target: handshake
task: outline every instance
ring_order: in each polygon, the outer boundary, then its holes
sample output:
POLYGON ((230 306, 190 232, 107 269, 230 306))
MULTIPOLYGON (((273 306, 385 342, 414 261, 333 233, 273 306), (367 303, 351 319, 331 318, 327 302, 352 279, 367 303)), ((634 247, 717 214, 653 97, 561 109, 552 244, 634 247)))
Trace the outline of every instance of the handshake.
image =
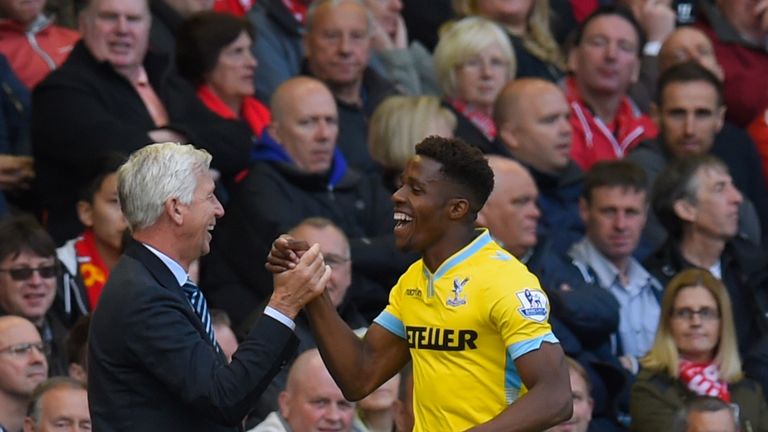
POLYGON ((290 318, 294 319, 301 309, 308 303, 323 294, 331 276, 331 267, 326 265, 318 243, 310 247, 307 242, 293 239, 290 235, 284 234, 274 241, 265 266, 267 270, 274 274, 274 289, 268 305, 290 318))

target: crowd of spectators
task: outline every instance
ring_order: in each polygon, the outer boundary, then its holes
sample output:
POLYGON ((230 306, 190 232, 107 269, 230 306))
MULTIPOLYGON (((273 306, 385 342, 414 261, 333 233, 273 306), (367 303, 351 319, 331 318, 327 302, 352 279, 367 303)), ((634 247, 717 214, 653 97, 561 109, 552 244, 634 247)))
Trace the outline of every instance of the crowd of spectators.
MULTIPOLYGON (((225 213, 216 226, 209 254, 195 263, 190 275, 206 296, 219 346, 229 361, 263 312, 273 290, 273 276, 263 265, 272 243, 282 232, 319 246, 333 273, 326 288, 342 320, 362 334, 385 305, 391 288, 416 257, 395 248, 392 194, 402 186, 400 175, 418 142, 430 135, 459 138, 486 153, 496 184, 476 223, 539 278, 551 305, 550 323, 566 354, 571 377, 573 418, 552 431, 695 431, 702 422, 721 422, 734 430, 768 431, 768 268, 768 88, 768 0, 0 0, 0 432, 47 431, 56 419, 75 430, 91 430, 86 398, 89 320, 131 234, 118 201, 117 170, 132 152, 154 142, 187 142, 212 154, 211 175, 225 213)), ((270 383, 241 426, 254 431, 309 431, 322 426, 347 431, 411 431, 412 374, 407 369, 358 404, 346 401, 323 364, 305 315, 295 319, 299 356, 270 383)))

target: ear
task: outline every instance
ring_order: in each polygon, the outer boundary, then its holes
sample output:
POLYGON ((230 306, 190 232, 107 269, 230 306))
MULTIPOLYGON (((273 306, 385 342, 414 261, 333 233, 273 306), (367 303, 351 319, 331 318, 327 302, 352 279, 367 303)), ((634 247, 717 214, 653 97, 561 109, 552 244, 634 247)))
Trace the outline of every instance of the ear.
POLYGON ((585 198, 580 196, 579 201, 579 213, 581 218, 585 225, 587 224, 587 219, 588 221, 590 211, 589 208, 589 204, 585 198))
POLYGON ((502 123, 499 132, 499 137, 502 142, 507 149, 511 151, 518 149, 520 144, 513 131, 512 123, 507 121, 502 123))
POLYGON ((695 220, 697 215, 697 208, 685 199, 678 199, 673 205, 673 209, 676 215, 682 220, 687 222, 691 222, 695 220))
POLYGON ((87 374, 82 366, 76 363, 70 363, 68 367, 68 373, 67 371, 69 377, 77 380, 83 382, 87 382, 87 374))
POLYGON ((573 72, 577 69, 578 63, 577 55, 576 52, 578 48, 577 46, 573 46, 569 51, 567 54, 567 64, 568 72, 573 72))
POLYGON ((289 394, 285 390, 280 392, 278 396, 278 409, 283 418, 287 418, 290 413, 289 394))
POLYGON ((485 215, 485 209, 487 204, 486 202, 486 206, 485 205, 478 214, 475 222, 475 226, 480 227, 487 227, 487 219, 485 215))
POLYGON ((166 200, 164 204, 164 209, 166 214, 173 223, 177 225, 182 225, 184 217, 184 212, 183 205, 178 198, 171 198, 166 200))
POLYGON ((29 417, 25 417, 23 427, 23 432, 35 432, 35 426, 33 420, 29 417))
POLYGON ((93 208, 90 202, 84 201, 78 201, 76 205, 76 209, 78 218, 83 225, 89 228, 93 226, 93 208))
POLYGON ((469 201, 465 198, 453 198, 448 201, 448 206, 449 218, 452 220, 461 220, 468 214, 470 210, 470 206, 469 201))
POLYGON ((654 123, 658 128, 660 125, 660 118, 661 114, 660 109, 656 102, 651 102, 649 115, 654 123))
POLYGON ((717 131, 719 132, 722 128, 724 124, 727 107, 724 105, 717 109, 718 122, 717 120, 717 131))
POLYGON ((637 60, 633 69, 633 71, 630 82, 633 84, 637 83, 639 79, 639 77, 641 66, 641 58, 637 58, 637 60))

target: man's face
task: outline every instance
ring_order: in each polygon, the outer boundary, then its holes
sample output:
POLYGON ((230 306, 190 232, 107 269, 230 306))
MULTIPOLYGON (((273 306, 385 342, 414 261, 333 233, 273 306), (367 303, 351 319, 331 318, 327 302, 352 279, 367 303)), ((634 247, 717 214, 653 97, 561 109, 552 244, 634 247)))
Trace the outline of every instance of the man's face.
POLYGON ((40 400, 41 409, 40 422, 35 426, 29 417, 25 420, 24 432, 59 432, 63 431, 78 432, 92 431, 86 390, 60 387, 46 392, 40 400))
POLYGON ((280 407, 281 412, 289 424, 293 432, 319 432, 332 431, 347 432, 351 430, 352 422, 354 416, 355 404, 346 400, 341 391, 326 370, 322 368, 303 380, 291 391, 286 390, 281 396, 280 407))
POLYGON ((327 226, 323 228, 318 228, 308 225, 304 225, 292 231, 292 236, 298 240, 303 240, 311 245, 316 243, 320 245, 320 249, 324 257, 326 264, 330 266, 332 271, 331 276, 326 289, 334 306, 338 308, 341 304, 351 283, 352 266, 351 263, 349 245, 345 238, 335 227, 327 226))
POLYGON ((370 41, 367 17, 367 11, 365 7, 350 1, 346 1, 334 7, 329 2, 316 9, 311 28, 305 37, 305 53, 311 71, 317 78, 331 86, 347 86, 361 81, 369 59, 370 41))
POLYGON ((97 244, 101 244, 115 251, 122 251, 124 235, 127 228, 127 223, 123 215, 118 201, 117 184, 117 173, 106 176, 100 187, 94 195, 91 203, 81 201, 78 205, 78 213, 81 221, 85 226, 93 229, 97 244))
POLYGON ((611 262, 617 267, 632 255, 638 244, 646 221, 647 213, 646 192, 628 189, 618 186, 598 187, 592 190, 591 199, 589 203, 584 198, 580 199, 580 210, 581 216, 586 226, 586 235, 599 251, 611 262))
POLYGON ((661 130, 661 136, 668 150, 677 158, 708 153, 714 144, 715 136, 723 126, 725 107, 719 105, 717 93, 710 83, 702 81, 693 81, 689 82, 673 82, 665 86, 660 97, 661 104, 657 109, 655 118, 661 130))
POLYGON ((282 110, 279 118, 273 120, 271 131, 276 139, 284 148, 299 168, 308 173, 318 174, 327 172, 331 168, 338 132, 338 118, 336 104, 330 92, 324 88, 312 86, 310 91, 304 92, 301 97, 290 102, 290 106, 282 110))
POLYGON ((441 170, 442 164, 432 159, 417 155, 408 162, 402 176, 402 185, 393 195, 395 228, 394 233, 396 244, 402 250, 422 253, 440 241, 447 227, 448 219, 448 198, 449 190, 455 187, 445 177, 441 170))
POLYGON ((80 19, 80 29, 85 44, 93 56, 100 61, 107 61, 116 69, 131 69, 141 65, 147 50, 151 17, 145 0, 92 0, 90 6, 82 12, 80 19))
POLYGON ((580 44, 574 48, 569 60, 569 65, 574 72, 576 80, 581 87, 594 94, 613 95, 624 95, 631 84, 636 81, 639 70, 638 47, 639 43, 637 35, 633 27, 629 22, 617 15, 605 15, 593 19, 584 31, 580 44))
POLYGON ((692 27, 681 27, 676 30, 665 40, 659 55, 659 70, 664 71, 675 65, 693 60, 709 70, 722 80, 723 76, 723 72, 715 56, 714 48, 711 42, 704 33, 699 30, 692 27))
POLYGON ((687 432, 737 432, 736 423, 732 412, 728 409, 711 412, 701 411, 693 411, 688 414, 688 427, 687 432))
POLYGON ((531 97, 519 102, 525 105, 515 110, 515 118, 510 120, 509 127, 503 125, 500 132, 502 140, 507 141, 514 145, 514 150, 515 157, 539 171, 549 174, 555 174, 566 168, 570 160, 570 155, 572 140, 572 128, 569 121, 570 115, 570 109, 564 96, 559 89, 549 87, 530 93, 531 97))
POLYGON ((573 402, 573 412, 572 416, 568 421, 558 425, 548 430, 548 432, 587 432, 592 416, 593 402, 585 381, 580 374, 573 370, 570 370, 570 380, 573 402))
POLYGON ((35 387, 47 378, 48 369, 45 355, 34 347, 24 351, 17 349, 28 344, 43 344, 36 328, 29 321, 14 320, 12 321, 4 321, 0 326, 0 392, 19 398, 29 398, 35 387), (8 349, 15 347, 14 353, 8 349))
POLYGON ((0 16, 6 17, 23 24, 28 24, 35 20, 40 14, 44 6, 44 0, 0 0, 0 16))
POLYGON ((528 250, 536 245, 537 241, 536 229, 541 214, 536 203, 538 196, 538 190, 532 178, 524 168, 514 162, 498 162, 494 160, 490 163, 494 173, 494 188, 481 212, 480 221, 484 223, 489 229, 494 238, 502 244, 504 248, 518 258, 522 257, 528 250))
POLYGON ((732 238, 738 233, 739 213, 738 209, 744 197, 734 185, 731 177, 725 170, 713 167, 700 169, 695 175, 697 184, 696 203, 691 205, 691 213, 686 217, 692 224, 693 229, 707 237, 716 238, 722 240, 728 240, 732 238))
POLYGON ((509 61, 504 55, 502 49, 496 42, 480 50, 474 55, 456 66, 455 73, 456 93, 454 97, 460 101, 476 108, 485 109, 492 107, 498 95, 510 77, 509 70, 509 61))
POLYGON ((45 315, 50 308, 54 300, 56 289, 56 272, 51 270, 56 265, 54 256, 42 257, 30 251, 24 250, 15 257, 12 253, 0 262, 0 285, 0 306, 6 313, 21 316, 28 319, 37 325, 42 325, 45 315), (16 280, 24 276, 8 270, 36 269, 27 278, 16 280), (40 268, 45 273, 47 277, 42 276, 40 268))
POLYGON ((194 252, 195 256, 187 257, 193 260, 207 254, 210 249, 211 234, 216 224, 216 220, 224 215, 223 207, 214 193, 215 185, 210 172, 206 171, 197 175, 197 182, 191 202, 187 205, 181 205, 185 210, 183 223, 184 227, 182 236, 185 243, 189 245, 189 250, 194 252))

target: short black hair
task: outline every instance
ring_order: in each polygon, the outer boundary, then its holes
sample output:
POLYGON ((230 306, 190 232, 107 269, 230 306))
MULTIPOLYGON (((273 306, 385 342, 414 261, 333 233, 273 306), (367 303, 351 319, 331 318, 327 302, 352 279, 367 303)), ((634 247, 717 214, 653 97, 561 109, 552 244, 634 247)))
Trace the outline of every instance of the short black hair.
POLYGON ((600 161, 594 164, 586 174, 584 180, 584 188, 582 194, 587 203, 591 203, 593 190, 602 187, 619 187, 637 192, 645 192, 647 197, 649 186, 648 176, 642 168, 637 164, 627 160, 612 160, 610 161, 600 161))
POLYGON ((595 19, 605 16, 617 16, 624 19, 632 26, 636 33, 638 45, 637 50, 637 54, 638 58, 642 56, 643 49, 646 42, 646 37, 642 28, 630 9, 621 5, 604 5, 594 10, 579 26, 576 30, 572 38, 574 47, 579 46, 581 42, 586 29, 595 19))
POLYGON ((697 203, 697 192, 699 186, 695 180, 697 172, 705 168, 717 168, 728 172, 728 166, 714 155, 706 153, 672 160, 658 176, 654 183, 652 193, 652 209, 661 223, 667 230, 673 239, 680 239, 683 231, 683 222, 678 216, 674 208, 676 201, 685 200, 693 204, 697 203))
POLYGON ((697 82, 704 82, 709 84, 716 90, 718 107, 724 104, 723 86, 721 80, 712 72, 694 60, 690 60, 673 66, 664 71, 659 78, 657 85, 657 92, 656 101, 658 106, 662 107, 662 94, 664 89, 670 84, 680 82, 684 83, 697 82))
POLYGON ((483 206, 494 187, 494 176, 487 160, 479 149, 468 144, 457 138, 448 138, 437 136, 429 136, 416 145, 416 154, 435 160, 442 165, 441 172, 449 179, 467 191, 471 211, 476 215, 483 206))
POLYGON ((78 195, 78 201, 84 201, 89 203, 93 203, 93 199, 95 195, 99 190, 107 177, 112 174, 116 174, 120 166, 128 160, 124 155, 117 153, 109 153, 98 158, 94 164, 87 183, 84 187, 79 190, 78 195))
POLYGON ((179 74, 195 85, 204 84, 205 76, 215 68, 221 51, 228 45, 235 41, 242 32, 246 32, 250 37, 255 42, 255 32, 249 21, 229 14, 210 11, 204 11, 193 15, 182 23, 176 35, 176 63, 179 74))
POLYGON ((32 216, 25 214, 20 214, 9 217, 0 221, 0 262, 9 257, 16 258, 23 252, 30 252, 41 257, 55 257, 55 244, 51 237, 43 228, 32 216))

